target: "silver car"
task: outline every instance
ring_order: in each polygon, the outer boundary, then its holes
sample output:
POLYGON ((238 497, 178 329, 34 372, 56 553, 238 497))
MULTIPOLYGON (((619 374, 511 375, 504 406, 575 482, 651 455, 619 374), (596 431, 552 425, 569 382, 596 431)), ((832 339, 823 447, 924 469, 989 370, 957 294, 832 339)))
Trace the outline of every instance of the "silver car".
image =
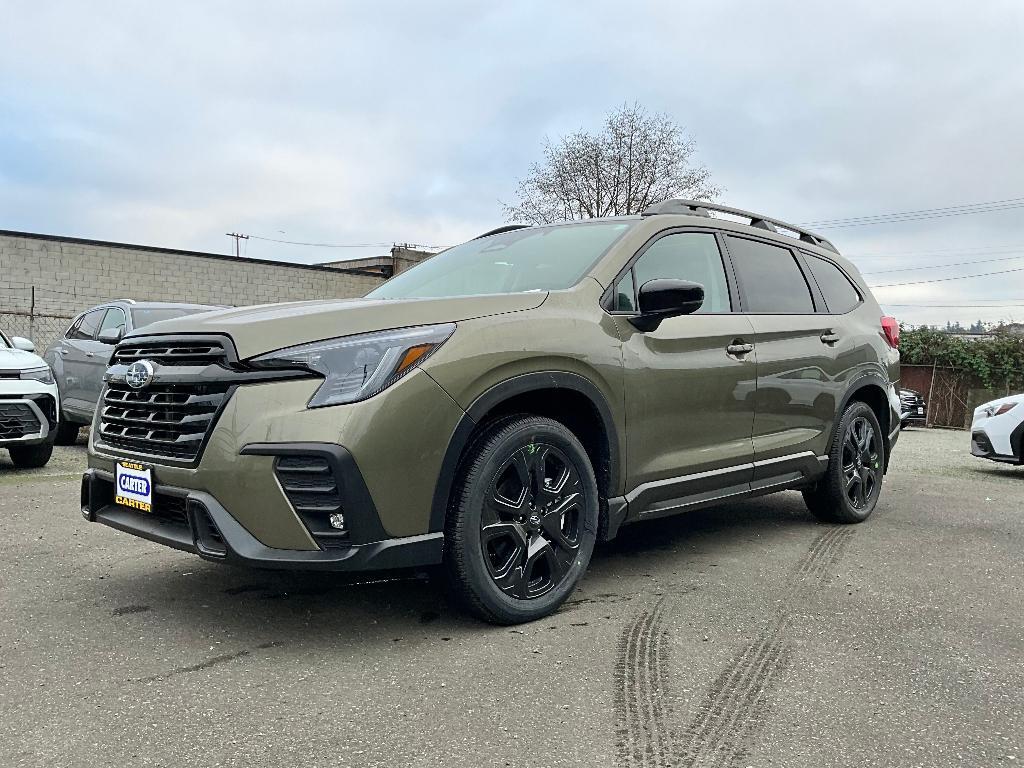
POLYGON ((96 306, 76 316, 63 335, 47 348, 43 355, 53 372, 60 395, 60 421, 57 428, 56 444, 69 445, 76 441, 81 427, 91 423, 103 383, 103 377, 114 347, 125 334, 156 322, 224 307, 179 303, 140 302, 124 299, 96 306))

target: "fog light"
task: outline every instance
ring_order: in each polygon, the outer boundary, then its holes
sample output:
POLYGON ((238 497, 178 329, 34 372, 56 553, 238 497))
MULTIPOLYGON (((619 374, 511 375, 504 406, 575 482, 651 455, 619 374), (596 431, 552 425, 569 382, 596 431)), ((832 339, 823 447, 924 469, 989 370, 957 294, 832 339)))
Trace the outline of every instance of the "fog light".
POLYGON ((332 527, 338 529, 345 529, 345 522, 344 517, 342 513, 332 513, 329 518, 329 522, 332 527))

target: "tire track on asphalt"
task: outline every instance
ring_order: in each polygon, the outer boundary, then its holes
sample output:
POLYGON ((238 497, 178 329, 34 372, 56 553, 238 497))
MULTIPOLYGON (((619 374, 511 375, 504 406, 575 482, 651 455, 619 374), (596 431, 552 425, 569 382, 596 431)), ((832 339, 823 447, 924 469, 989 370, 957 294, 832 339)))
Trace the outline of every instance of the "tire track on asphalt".
POLYGON ((793 654, 790 636, 794 608, 816 591, 828 577, 829 569, 838 561, 852 533, 851 526, 833 526, 818 535, 796 565, 784 589, 784 605, 752 642, 735 654, 710 687, 705 700, 690 723, 677 733, 671 726, 671 706, 669 698, 668 640, 663 621, 666 597, 661 597, 653 606, 640 610, 620 634, 615 675, 614 701, 617 718, 617 745, 619 764, 627 768, 659 768, 663 766, 722 767, 736 765, 745 755, 749 739, 763 726, 772 693, 793 654))
POLYGON ((668 675, 667 654, 667 633, 664 629, 662 619, 665 597, 661 597, 652 607, 639 611, 620 636, 615 677, 615 708, 617 715, 617 744, 620 765, 638 768, 657 768, 670 765, 673 752, 671 733, 667 725, 666 692, 668 675))
POLYGON ((792 655, 790 633, 794 606, 818 589, 827 578, 830 567, 838 561, 852 533, 851 526, 833 526, 818 535, 796 566, 785 591, 785 601, 778 613, 750 644, 737 653, 712 685, 697 715, 681 734, 686 746, 679 765, 705 768, 740 765, 750 739, 763 725, 771 691, 778 682, 792 655))

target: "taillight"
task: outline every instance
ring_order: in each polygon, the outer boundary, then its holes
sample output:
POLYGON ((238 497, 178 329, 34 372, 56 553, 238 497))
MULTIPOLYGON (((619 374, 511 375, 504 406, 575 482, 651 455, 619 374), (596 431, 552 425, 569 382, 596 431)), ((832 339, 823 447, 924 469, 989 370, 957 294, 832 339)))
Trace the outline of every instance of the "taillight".
POLYGON ((898 321, 893 317, 884 315, 881 319, 881 325, 883 336, 889 345, 894 349, 898 348, 900 331, 898 321))

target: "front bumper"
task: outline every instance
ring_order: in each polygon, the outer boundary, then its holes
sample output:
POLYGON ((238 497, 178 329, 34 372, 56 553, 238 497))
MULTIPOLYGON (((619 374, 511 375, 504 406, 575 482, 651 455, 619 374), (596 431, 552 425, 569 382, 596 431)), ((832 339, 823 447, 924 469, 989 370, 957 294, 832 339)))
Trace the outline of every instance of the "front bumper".
MULTIPOLYGON (((1011 430, 989 430, 978 424, 977 420, 972 424, 971 441, 971 452, 973 456, 1005 463, 1024 464, 1024 421, 1011 430), (1015 453, 1015 446, 1019 453, 1015 453)), ((1002 417, 994 417, 993 421, 1002 417)))
POLYGON ((162 486, 154 486, 155 503, 153 513, 140 512, 114 503, 114 478, 111 473, 93 468, 84 473, 81 490, 81 512, 86 519, 180 550, 198 555, 206 560, 282 569, 318 569, 340 571, 373 571, 425 566, 440 563, 443 549, 443 533, 436 533, 347 544, 329 548, 306 550, 291 550, 268 547, 253 536, 209 493, 191 489, 162 486))

